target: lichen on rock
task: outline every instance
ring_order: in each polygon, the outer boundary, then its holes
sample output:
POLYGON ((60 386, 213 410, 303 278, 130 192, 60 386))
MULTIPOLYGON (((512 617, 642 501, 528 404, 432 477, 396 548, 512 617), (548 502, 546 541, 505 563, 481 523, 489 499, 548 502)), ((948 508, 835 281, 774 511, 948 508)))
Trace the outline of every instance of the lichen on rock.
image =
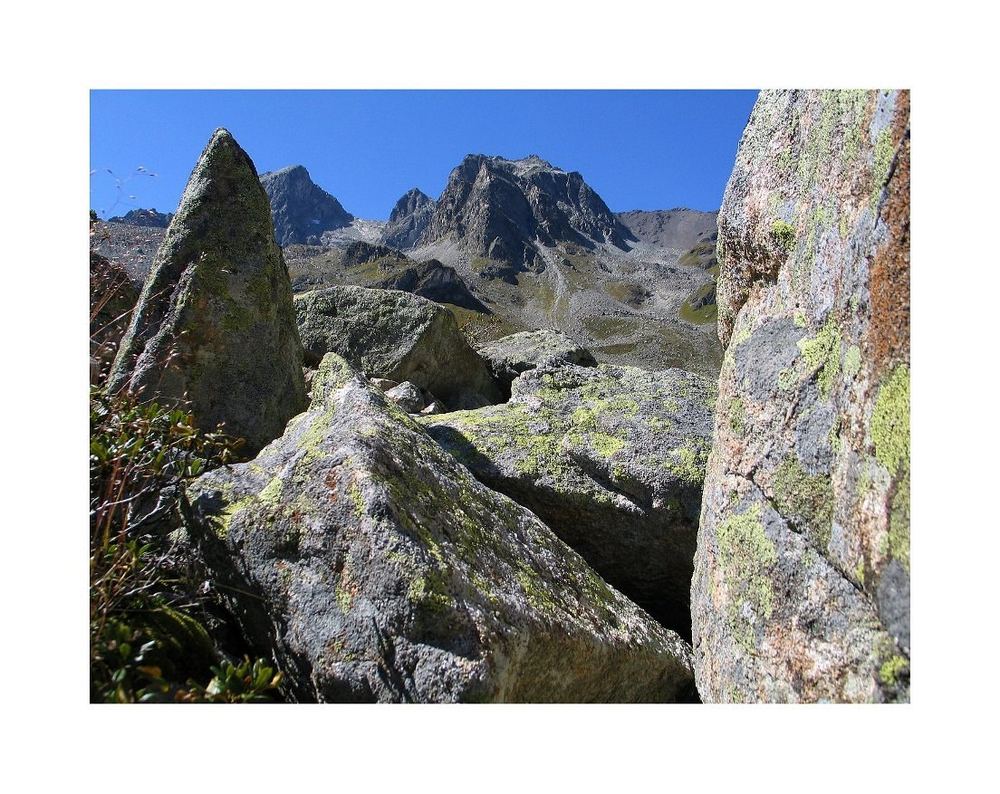
POLYGON ((720 406, 706 478, 692 596, 696 669, 700 695, 707 701, 907 700, 909 639, 909 99, 906 91, 765 91, 760 94, 740 146, 719 217, 719 336, 727 348, 719 383, 720 406), (734 562, 760 562, 742 583, 730 575, 734 562), (758 509, 761 523, 750 524, 758 509))
POLYGON ((525 372, 513 382, 511 400, 507 404, 420 419, 431 435, 483 482, 531 509, 614 585, 665 624, 687 636, 690 630, 689 589, 702 484, 709 448, 715 385, 700 376, 678 370, 654 372, 604 365, 594 368, 569 365, 542 367, 525 372))
POLYGON ((217 129, 197 162, 155 259, 114 364, 107 387, 113 391, 124 388, 162 402, 186 403, 200 428, 213 429, 222 422, 228 434, 246 439, 245 451, 253 453, 282 433, 286 421, 305 407, 302 349, 297 331, 287 270, 280 249, 275 242, 268 199, 260 183, 253 163, 227 130, 217 129))
POLYGON ((690 647, 606 583, 531 512, 482 485, 405 414, 338 355, 327 354, 315 376, 310 409, 290 422, 284 435, 265 448, 254 461, 208 472, 188 487, 183 509, 187 526, 252 646, 274 656, 285 676, 286 694, 295 700, 416 702, 669 701, 691 697, 690 647))
POLYGON ((438 304, 407 292, 340 286, 311 291, 295 297, 298 326, 305 350, 307 364, 315 367, 327 352, 335 352, 363 370, 370 377, 402 382, 407 380, 428 391, 454 409, 480 406, 502 400, 501 390, 484 360, 469 345, 459 330, 452 313, 438 304))

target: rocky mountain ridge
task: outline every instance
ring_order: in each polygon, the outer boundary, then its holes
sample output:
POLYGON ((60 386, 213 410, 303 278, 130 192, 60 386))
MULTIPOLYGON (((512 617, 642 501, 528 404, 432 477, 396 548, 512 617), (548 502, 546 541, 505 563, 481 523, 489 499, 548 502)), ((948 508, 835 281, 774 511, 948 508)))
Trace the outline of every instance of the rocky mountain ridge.
POLYGON ((115 216, 108 219, 106 223, 117 223, 135 226, 146 227, 164 228, 168 227, 170 222, 173 217, 173 213, 160 213, 154 208, 150 209, 136 208, 128 212, 123 216, 115 216))
POLYGON ((626 251, 631 234, 577 172, 566 172, 533 155, 517 161, 483 155, 469 155, 454 169, 419 242, 424 246, 443 241, 456 241, 465 252, 474 257, 482 257, 495 264, 489 266, 499 277, 511 281, 519 271, 538 268, 545 260, 541 250, 566 243, 589 251, 599 244, 609 244, 626 251))

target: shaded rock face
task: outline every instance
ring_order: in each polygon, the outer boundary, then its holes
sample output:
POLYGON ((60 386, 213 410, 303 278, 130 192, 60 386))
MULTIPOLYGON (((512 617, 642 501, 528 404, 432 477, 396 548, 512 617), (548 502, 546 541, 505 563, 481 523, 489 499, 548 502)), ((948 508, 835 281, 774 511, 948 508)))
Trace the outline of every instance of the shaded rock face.
POLYGON ((507 390, 518 375, 531 369, 572 364, 587 367, 597 366, 597 362, 589 351, 561 332, 554 330, 538 330, 509 335, 478 349, 478 353, 487 360, 495 377, 507 390))
POLYGON ((426 228, 435 209, 436 202, 414 187, 401 197, 393 208, 386 226, 381 235, 381 242, 395 248, 405 249, 415 246, 426 228))
POLYGON ((472 310, 489 313, 487 307, 474 296, 464 281, 453 268, 444 265, 438 260, 432 259, 416 264, 373 285, 381 289, 390 289, 406 291, 440 303, 448 303, 472 310))
POLYGON ((705 701, 907 701, 909 690, 909 95, 898 91, 762 91, 744 134, 720 212, 718 304, 719 334, 727 349, 720 379, 714 443, 708 465, 692 595, 693 627, 698 688, 705 701))
POLYGON ((284 436, 265 448, 255 461, 215 470, 188 486, 184 508, 187 525, 256 652, 274 657, 284 673, 288 696, 301 701, 410 702, 670 701, 688 695, 692 677, 686 644, 609 586, 530 512, 480 484, 411 420, 335 355, 328 355, 316 374, 311 408, 290 423, 284 436))
POLYGON ((451 312, 435 303, 405 292, 352 287, 332 287, 306 293, 295 298, 299 330, 305 350, 307 363, 315 367, 326 353, 335 352, 362 369, 369 377, 384 378, 398 382, 409 381, 427 390, 453 408, 478 406, 499 401, 502 395, 484 360, 472 349, 459 330, 451 312))
POLYGON ((167 228, 174 215, 170 213, 162 213, 158 212, 154 209, 132 209, 123 216, 116 216, 108 219, 108 223, 122 223, 128 225, 161 228, 167 228))
POLYGON ((603 366, 596 368, 572 366, 530 370, 514 381, 511 402, 478 410, 452 413, 421 420, 433 438, 471 470, 478 479, 532 510, 612 584, 669 627, 687 636, 690 631, 689 595, 705 465, 710 446, 715 386, 709 379, 679 370, 650 372, 634 368, 603 366))
POLYGON ((279 245, 284 246, 292 244, 320 244, 323 232, 348 227, 355 218, 334 197, 313 183, 306 169, 299 164, 261 175, 260 180, 267 194, 272 212, 275 235, 279 245))
POLYGON ((126 388, 162 402, 186 403, 200 428, 209 429, 224 421, 226 433, 246 439, 246 450, 254 451, 281 434, 287 420, 305 407, 301 346, 297 331, 288 274, 272 230, 267 197, 259 183, 253 163, 226 129, 215 132, 191 174, 180 204, 161 245, 120 348, 108 385, 111 390, 126 388))
POLYGON ((631 234, 577 172, 565 172, 534 156, 515 161, 481 155, 469 155, 453 170, 420 242, 424 244, 446 239, 458 240, 470 255, 486 258, 507 265, 487 272, 513 282, 518 271, 535 268, 540 259, 539 246, 552 247, 563 242, 592 250, 598 243, 607 243, 625 249, 631 234))

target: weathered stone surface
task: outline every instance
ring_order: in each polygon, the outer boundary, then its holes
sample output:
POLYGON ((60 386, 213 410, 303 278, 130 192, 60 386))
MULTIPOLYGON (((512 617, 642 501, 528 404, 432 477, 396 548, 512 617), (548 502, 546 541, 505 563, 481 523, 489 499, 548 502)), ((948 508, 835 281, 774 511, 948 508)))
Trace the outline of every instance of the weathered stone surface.
POLYGON ((419 412, 423 415, 428 416, 441 414, 446 412, 443 406, 435 400, 433 401, 419 412))
POLYGON ((315 365, 328 352, 336 352, 363 370, 370 377, 385 378, 399 382, 408 380, 429 391, 452 408, 481 406, 502 399, 501 393, 485 362, 468 344, 459 330, 451 312, 432 302, 405 292, 344 286, 312 291, 295 297, 299 328, 308 363, 315 365))
POLYGON ((314 183, 305 167, 296 165, 260 175, 260 180, 267 194, 271 208, 275 235, 280 246, 295 244, 318 244, 324 232, 339 229, 350 225, 355 218, 343 208, 339 201, 314 183))
POLYGON ((709 379, 679 370, 650 372, 634 368, 603 366, 598 368, 564 367, 531 370, 515 380, 509 404, 421 419, 431 436, 485 483, 531 509, 611 583, 668 626, 688 636, 690 629, 689 594, 706 458, 710 447, 715 386, 709 379))
POLYGON ((509 335, 478 349, 479 354, 485 358, 498 381, 508 388, 516 377, 527 370, 547 366, 557 366, 571 364, 589 367, 598 365, 591 352, 558 330, 537 330, 509 335))
POLYGON ((118 354, 109 383, 111 389, 126 388, 163 401, 187 401, 199 427, 211 428, 224 421, 227 433, 246 439, 246 451, 254 452, 281 434, 287 420, 305 407, 302 350, 297 331, 288 274, 272 230, 269 203, 251 160, 227 130, 216 130, 191 174, 179 207, 167 231, 118 354))
POLYGON ((411 414, 420 412, 426 405, 425 399, 420 389, 413 383, 407 381, 392 388, 385 392, 386 396, 404 411, 411 414))
POLYGON ((219 469, 201 477, 188 488, 184 509, 187 525, 256 651, 274 656, 285 675, 289 695, 298 700, 426 702, 485 701, 666 701, 690 695, 689 647, 602 580, 532 513, 482 485, 337 355, 326 356, 316 376, 311 407, 252 462, 219 469))
POLYGON ((386 392, 400 384, 392 380, 374 377, 369 379, 370 383, 381 391, 386 392))
POLYGON ((761 94, 742 140, 719 218, 719 333, 727 349, 721 375, 713 449, 709 460, 692 592, 693 631, 699 692, 706 701, 895 701, 909 698, 909 95, 898 91, 768 91, 761 94))

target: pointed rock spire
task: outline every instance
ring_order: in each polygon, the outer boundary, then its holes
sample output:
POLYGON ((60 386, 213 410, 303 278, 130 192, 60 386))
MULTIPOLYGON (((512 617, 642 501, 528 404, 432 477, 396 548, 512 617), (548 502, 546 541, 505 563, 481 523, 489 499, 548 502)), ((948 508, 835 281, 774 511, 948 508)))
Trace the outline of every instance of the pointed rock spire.
POLYGON ((246 439, 246 451, 254 452, 281 434, 287 420, 305 408, 301 344, 298 336, 287 269, 274 237, 270 205, 253 162, 226 129, 216 130, 195 166, 157 255, 118 355, 107 387, 112 390, 126 389, 163 402, 186 403, 200 428, 213 428, 222 421, 228 433, 246 439))

